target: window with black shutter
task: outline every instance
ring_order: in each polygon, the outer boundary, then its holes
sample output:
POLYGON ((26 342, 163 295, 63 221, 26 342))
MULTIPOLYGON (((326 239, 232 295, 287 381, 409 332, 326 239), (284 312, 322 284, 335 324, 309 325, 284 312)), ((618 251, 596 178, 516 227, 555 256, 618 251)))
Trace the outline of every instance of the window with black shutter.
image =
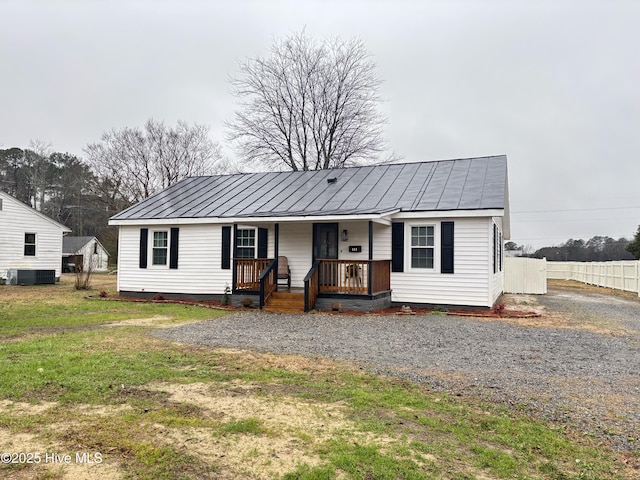
POLYGON ((147 269, 148 245, 148 228, 141 228, 140 231, 139 257, 139 268, 143 269, 147 269))
POLYGON ((392 272, 404 272, 404 222, 394 222, 392 225, 392 272))
POLYGON ((441 222, 441 273, 450 274, 454 274, 454 222, 441 222))
POLYGON ((222 250, 221 269, 231 269, 231 233, 232 229, 231 226, 222 226, 222 250))

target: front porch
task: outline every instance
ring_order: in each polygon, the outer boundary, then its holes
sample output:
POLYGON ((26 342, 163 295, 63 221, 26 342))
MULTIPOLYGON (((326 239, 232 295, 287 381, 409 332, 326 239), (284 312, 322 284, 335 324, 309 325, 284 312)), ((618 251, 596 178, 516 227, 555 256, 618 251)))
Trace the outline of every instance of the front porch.
POLYGON ((319 259, 314 262, 304 278, 304 285, 295 285, 290 288, 277 282, 278 259, 261 258, 257 259, 237 258, 233 262, 233 285, 232 294, 241 298, 254 298, 261 309, 274 305, 289 305, 283 310, 290 311, 310 311, 320 303, 324 308, 332 303, 343 302, 366 310, 383 307, 386 297, 390 304, 390 260, 381 260, 319 259))

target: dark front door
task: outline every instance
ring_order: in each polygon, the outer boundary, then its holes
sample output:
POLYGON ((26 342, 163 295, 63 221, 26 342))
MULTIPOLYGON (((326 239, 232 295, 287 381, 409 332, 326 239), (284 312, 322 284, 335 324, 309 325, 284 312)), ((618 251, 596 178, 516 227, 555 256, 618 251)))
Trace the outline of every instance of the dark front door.
POLYGON ((319 223, 314 225, 313 257, 314 261, 318 259, 338 259, 338 223, 319 223))
MULTIPOLYGON (((318 223, 313 225, 313 260, 338 260, 338 223, 318 223)), ((337 285, 338 273, 338 263, 323 262, 320 269, 320 284, 324 286, 333 286, 337 285)))

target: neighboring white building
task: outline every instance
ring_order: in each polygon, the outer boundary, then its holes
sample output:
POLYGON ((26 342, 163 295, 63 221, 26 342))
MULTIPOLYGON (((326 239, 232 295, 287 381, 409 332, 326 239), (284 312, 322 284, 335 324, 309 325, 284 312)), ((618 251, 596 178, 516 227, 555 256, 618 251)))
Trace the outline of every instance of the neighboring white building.
POLYGON ((70 272, 75 271, 75 268, 82 265, 85 271, 89 265, 87 261, 91 260, 91 270, 95 272, 105 272, 108 268, 109 253, 95 236, 66 236, 63 238, 62 261, 62 268, 64 272, 70 272))
POLYGON ((8 270, 55 270, 55 277, 59 278, 61 271, 61 263, 63 235, 71 230, 21 202, 10 195, 0 191, 0 278, 6 279, 8 270))
POLYGON ((507 156, 310 171, 243 174, 188 178, 112 217, 110 224, 119 226, 118 289, 122 295, 145 296, 157 295, 220 298, 228 284, 235 300, 253 296, 255 303, 268 307, 275 298, 271 270, 277 268, 278 256, 287 256, 292 282, 291 303, 296 289, 304 293, 304 309, 325 308, 338 300, 343 308, 373 309, 393 303, 492 307, 503 291, 503 241, 510 239, 507 156))

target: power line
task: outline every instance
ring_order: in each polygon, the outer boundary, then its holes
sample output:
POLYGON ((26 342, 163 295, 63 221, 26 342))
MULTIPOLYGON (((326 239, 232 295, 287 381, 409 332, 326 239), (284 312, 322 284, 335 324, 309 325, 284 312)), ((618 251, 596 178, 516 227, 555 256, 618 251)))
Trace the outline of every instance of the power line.
POLYGON ((640 220, 640 217, 624 217, 620 218, 581 218, 577 219, 573 218, 567 219, 548 219, 540 220, 542 219, 532 220, 516 220, 511 223, 517 224, 526 223, 542 223, 575 222, 584 222, 607 221, 617 221, 636 220, 640 220))
POLYGON ((626 206, 622 207, 610 207, 588 208, 569 209, 547 210, 538 210, 516 211, 509 212, 513 214, 530 213, 549 213, 570 212, 593 211, 613 210, 628 209, 640 209, 640 206, 626 206))

